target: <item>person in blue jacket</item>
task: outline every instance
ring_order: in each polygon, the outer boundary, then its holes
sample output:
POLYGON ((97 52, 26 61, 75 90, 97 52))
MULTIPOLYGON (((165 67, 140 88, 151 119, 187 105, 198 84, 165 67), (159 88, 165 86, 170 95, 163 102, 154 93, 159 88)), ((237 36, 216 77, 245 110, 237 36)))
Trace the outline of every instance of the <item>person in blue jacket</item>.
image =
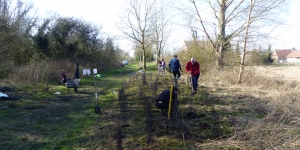
POLYGON ((175 56, 170 60, 169 66, 169 70, 172 72, 175 79, 179 79, 181 75, 180 72, 181 71, 182 71, 181 67, 180 62, 177 58, 177 55, 173 55, 175 56))

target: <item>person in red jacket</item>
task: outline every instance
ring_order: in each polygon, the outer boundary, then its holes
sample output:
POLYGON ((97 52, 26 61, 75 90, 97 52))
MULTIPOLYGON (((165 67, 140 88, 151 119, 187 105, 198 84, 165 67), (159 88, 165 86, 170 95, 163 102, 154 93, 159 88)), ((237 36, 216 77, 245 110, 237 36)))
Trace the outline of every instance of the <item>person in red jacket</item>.
POLYGON ((200 76, 200 65, 196 60, 195 58, 191 58, 191 62, 190 60, 186 65, 185 70, 186 68, 186 72, 188 72, 190 77, 192 81, 193 94, 194 93, 198 92, 197 91, 198 84, 198 80, 200 76))

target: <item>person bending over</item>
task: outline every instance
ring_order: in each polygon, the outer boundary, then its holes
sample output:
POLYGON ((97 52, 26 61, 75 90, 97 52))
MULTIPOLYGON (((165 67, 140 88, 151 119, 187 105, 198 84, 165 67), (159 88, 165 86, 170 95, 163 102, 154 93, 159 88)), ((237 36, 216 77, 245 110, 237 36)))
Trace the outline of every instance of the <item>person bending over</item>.
MULTIPOLYGON (((157 108, 161 109, 161 111, 163 115, 167 115, 167 114, 169 107, 170 94, 170 90, 165 90, 163 91, 162 91, 158 97, 157 96, 156 102, 155 104, 157 108)), ((177 107, 179 104, 179 102, 177 98, 178 88, 174 87, 173 86, 172 100, 172 104, 175 99, 177 99, 177 107)))

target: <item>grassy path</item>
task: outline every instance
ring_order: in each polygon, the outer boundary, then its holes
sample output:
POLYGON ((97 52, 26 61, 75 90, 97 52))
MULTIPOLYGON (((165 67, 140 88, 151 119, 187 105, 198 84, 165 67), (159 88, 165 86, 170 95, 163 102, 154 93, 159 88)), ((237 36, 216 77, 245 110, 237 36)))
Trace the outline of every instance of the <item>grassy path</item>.
MULTIPOLYGON (((157 95, 162 91, 169 88, 171 82, 169 76, 164 77, 156 76, 157 73, 155 64, 148 64, 149 68, 146 78, 146 84, 143 86, 142 75, 131 75, 131 73, 140 69, 137 65, 132 65, 128 66, 102 74, 102 78, 85 77, 81 79, 80 86, 78 94, 71 90, 68 92, 66 88, 62 86, 52 85, 49 91, 38 91, 37 93, 28 86, 18 89, 18 94, 23 96, 20 100, 8 101, 1 101, 0 106, 8 106, 7 109, 0 110, 0 149, 6 150, 21 149, 114 149, 121 143, 123 149, 200 149, 205 145, 208 147, 216 141, 229 138, 238 127, 243 127, 243 118, 254 119, 262 119, 268 111, 264 108, 266 100, 249 95, 244 93, 243 89, 238 87, 233 88, 220 84, 212 84, 201 82, 199 93, 191 97, 190 90, 185 82, 185 74, 179 81, 180 92, 179 97, 180 102, 178 115, 182 124, 181 128, 176 128, 172 119, 168 120, 167 117, 162 115, 159 109, 155 108, 154 101, 157 95), (145 102, 150 102, 151 110, 151 125, 150 132, 145 131, 148 125, 146 119, 145 102), (96 105, 94 78, 96 81, 96 88, 98 95, 97 101, 101 107, 101 114, 93 112, 96 105), (126 104, 118 100, 120 91, 123 87, 126 100, 126 104), (189 116, 191 111, 198 115, 193 117, 189 116), (54 92, 62 92, 56 96, 54 92)), ((225 148, 237 148, 234 146, 224 147, 225 148)))

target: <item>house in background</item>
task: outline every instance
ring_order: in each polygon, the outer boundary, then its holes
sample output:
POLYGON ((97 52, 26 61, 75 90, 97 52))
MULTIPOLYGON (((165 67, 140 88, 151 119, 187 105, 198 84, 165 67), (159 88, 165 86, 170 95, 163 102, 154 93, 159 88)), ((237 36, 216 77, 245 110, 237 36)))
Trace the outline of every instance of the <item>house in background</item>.
POLYGON ((271 57, 273 57, 271 58, 278 62, 283 62, 287 61, 287 56, 294 50, 283 49, 285 50, 276 50, 273 52, 271 57))
POLYGON ((292 50, 286 57, 286 61, 289 63, 300 63, 300 50, 292 50))

